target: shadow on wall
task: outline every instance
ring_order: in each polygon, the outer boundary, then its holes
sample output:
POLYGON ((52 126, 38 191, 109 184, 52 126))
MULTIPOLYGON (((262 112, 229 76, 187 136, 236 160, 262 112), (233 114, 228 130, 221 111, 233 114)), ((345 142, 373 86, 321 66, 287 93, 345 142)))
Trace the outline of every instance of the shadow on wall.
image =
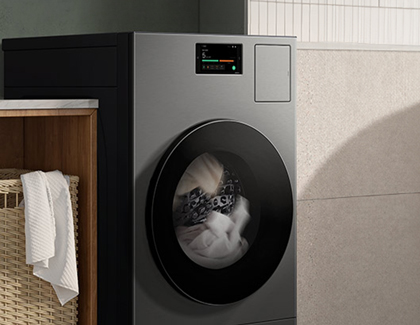
POLYGON ((332 198, 373 195, 420 192, 420 103, 397 113, 390 115, 359 132, 336 151, 321 167, 305 188, 301 190, 301 199, 322 198, 332 198))
POLYGON ((317 199, 303 199, 298 202, 298 317, 300 325, 337 325, 360 324, 385 325, 400 324, 417 324, 420 314, 420 234, 420 105, 415 105, 372 124, 350 139, 326 161, 302 192, 304 198, 313 196, 317 199))

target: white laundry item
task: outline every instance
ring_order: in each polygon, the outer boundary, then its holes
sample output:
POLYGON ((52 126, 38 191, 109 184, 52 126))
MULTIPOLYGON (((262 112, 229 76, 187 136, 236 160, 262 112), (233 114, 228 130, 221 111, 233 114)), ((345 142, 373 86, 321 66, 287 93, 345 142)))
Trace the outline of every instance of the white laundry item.
POLYGON ((210 195, 214 194, 217 190, 223 175, 223 165, 212 155, 208 153, 204 153, 195 159, 188 167, 185 171, 178 184, 175 193, 173 208, 174 210, 179 203, 179 196, 189 192, 198 187, 202 189, 206 193, 210 195))
POLYGON ((47 180, 44 172, 37 171, 31 173, 25 174, 21 176, 25 201, 25 227, 26 249, 26 263, 36 266, 49 267, 49 259, 55 255, 55 240, 56 236, 55 223, 51 194, 47 185, 47 180))
MULTIPOLYGON (((23 208, 25 207, 25 201, 26 200, 22 199, 18 206, 18 207, 23 208)), ((68 186, 70 186, 70 177, 68 175, 64 175, 65 180, 66 179, 68 186)))
POLYGON ((214 211, 211 212, 204 223, 196 226, 188 227, 177 227, 176 232, 179 243, 186 254, 193 261, 202 266, 213 269, 218 269, 229 266, 241 258, 247 251, 249 246, 247 240, 240 235, 251 217, 248 212, 248 200, 238 195, 235 209, 229 217, 214 211))
POLYGON ((39 171, 21 175, 23 185, 25 201, 25 220, 27 263, 34 265, 33 274, 51 283, 56 292, 58 299, 62 305, 79 294, 74 233, 73 217, 68 183, 60 171, 56 171, 45 173, 39 171))

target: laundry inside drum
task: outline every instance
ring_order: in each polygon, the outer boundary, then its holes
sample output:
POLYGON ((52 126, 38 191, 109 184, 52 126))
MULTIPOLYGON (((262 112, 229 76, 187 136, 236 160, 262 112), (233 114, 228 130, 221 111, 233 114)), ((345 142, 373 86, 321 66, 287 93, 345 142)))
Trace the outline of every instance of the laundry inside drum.
POLYGON ((243 257, 248 250, 251 243, 243 234, 251 219, 249 202, 245 195, 243 186, 239 177, 233 168, 223 164, 220 160, 210 153, 204 153, 196 158, 186 169, 177 186, 173 202, 173 222, 178 241, 185 254, 193 261, 201 266, 212 269, 221 269, 231 265, 243 257))

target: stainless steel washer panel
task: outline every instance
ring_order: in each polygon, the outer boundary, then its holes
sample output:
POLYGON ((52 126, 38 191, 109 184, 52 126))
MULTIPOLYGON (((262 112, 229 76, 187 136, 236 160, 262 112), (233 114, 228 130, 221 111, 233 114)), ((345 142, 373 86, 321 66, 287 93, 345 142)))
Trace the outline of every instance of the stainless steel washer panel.
POLYGON ((275 273, 262 288, 247 298, 237 303, 223 307, 204 306, 183 297, 173 289, 160 274, 148 248, 148 242, 145 229, 145 208, 148 184, 158 161, 168 146, 180 133, 196 124, 215 119, 234 119, 248 124, 257 129, 270 139, 282 156, 290 177, 295 203, 296 187, 295 150, 296 146, 295 133, 295 74, 293 68, 295 64, 295 51, 291 50, 291 101, 279 103, 255 103, 254 98, 254 47, 258 44, 267 45, 272 44, 289 45, 294 49, 295 39, 291 38, 236 36, 161 34, 134 33, 134 62, 133 90, 134 116, 133 122, 134 138, 134 201, 135 225, 134 229, 135 247, 135 302, 134 308, 136 324, 213 325, 215 324, 234 325, 296 317, 295 236, 295 225, 285 254, 275 273), (197 43, 243 43, 243 75, 195 75, 195 45, 197 43))

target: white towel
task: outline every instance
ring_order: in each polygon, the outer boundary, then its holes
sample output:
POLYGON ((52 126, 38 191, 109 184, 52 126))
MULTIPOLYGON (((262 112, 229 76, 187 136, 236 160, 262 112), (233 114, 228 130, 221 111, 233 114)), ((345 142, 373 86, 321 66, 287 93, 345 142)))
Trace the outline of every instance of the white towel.
POLYGON ((60 171, 44 173, 39 171, 21 175, 23 186, 25 205, 26 263, 34 265, 33 274, 51 283, 56 292, 58 299, 62 305, 78 295, 79 290, 78 284, 73 219, 68 183, 60 171))

